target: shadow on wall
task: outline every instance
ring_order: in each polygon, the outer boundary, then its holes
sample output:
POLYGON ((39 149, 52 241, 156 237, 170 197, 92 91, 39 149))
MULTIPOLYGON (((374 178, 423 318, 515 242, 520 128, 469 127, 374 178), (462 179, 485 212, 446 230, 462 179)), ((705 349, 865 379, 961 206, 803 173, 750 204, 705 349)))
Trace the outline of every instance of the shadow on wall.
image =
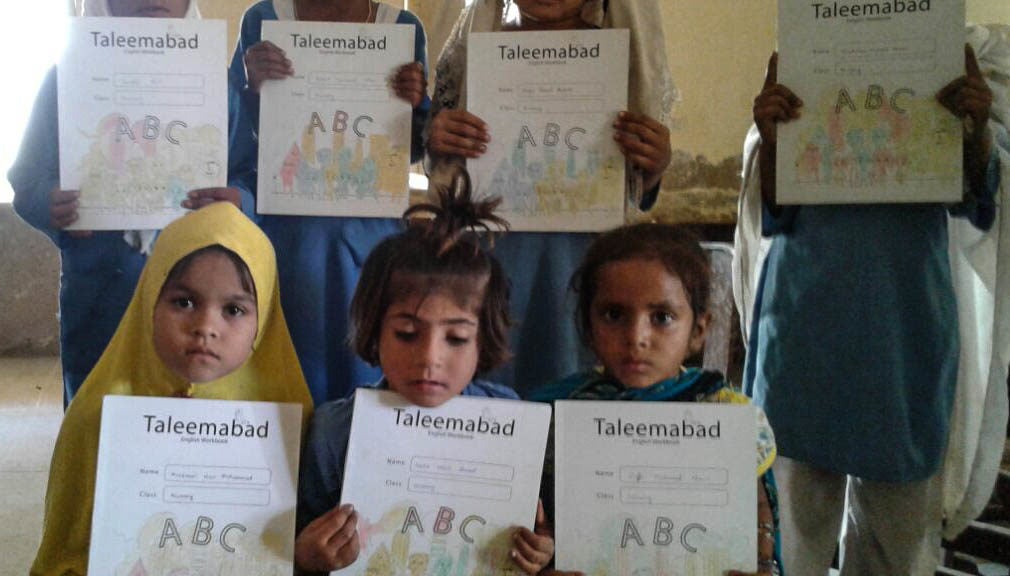
POLYGON ((0 204, 0 356, 23 356, 54 355, 59 353, 58 303, 59 283, 59 254, 54 245, 43 235, 30 227, 17 217, 10 204, 0 204))

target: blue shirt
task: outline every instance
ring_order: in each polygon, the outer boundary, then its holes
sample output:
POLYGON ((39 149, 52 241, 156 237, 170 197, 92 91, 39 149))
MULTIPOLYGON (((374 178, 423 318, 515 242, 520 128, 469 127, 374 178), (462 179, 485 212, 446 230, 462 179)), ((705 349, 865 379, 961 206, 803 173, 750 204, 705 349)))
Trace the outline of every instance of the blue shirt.
MULTIPOLYGON (((343 471, 353 411, 353 395, 345 398, 327 403, 316 408, 307 435, 300 468, 298 503, 298 532, 315 519, 329 511, 341 503, 340 497, 343 481, 343 471)), ((519 399, 511 388, 483 380, 474 380, 461 392, 461 396, 494 398, 519 399)), ((387 389, 384 380, 374 388, 387 389)))
MULTIPOLYGON (((359 382, 375 382, 380 376, 379 370, 362 361, 347 344, 350 304, 365 258, 381 240, 402 230, 400 220, 387 218, 350 218, 266 215, 259 217, 259 223, 275 247, 282 305, 301 366, 316 405, 348 396, 359 382)), ((230 69, 238 84, 245 87, 247 83, 243 58, 247 49, 261 41, 261 22, 278 19, 272 2, 265 0, 252 5, 243 16, 238 44, 230 69)), ((397 23, 413 25, 415 31, 414 58, 427 69, 425 35, 420 22, 411 12, 400 10, 397 17, 397 23)), ((422 156, 421 131, 431 102, 428 97, 412 112, 412 160, 422 156)), ((244 88, 242 110, 253 127, 258 127, 259 96, 244 88)), ((250 129, 236 147, 256 155, 258 144, 250 129)))
MULTIPOLYGON (((958 370, 958 320, 948 255, 947 207, 937 204, 910 205, 845 205, 785 207, 777 219, 766 214, 766 232, 774 235, 759 288, 746 371, 747 386, 756 404, 764 408, 775 432, 779 454, 824 469, 876 481, 907 482, 925 479, 937 470, 945 448, 958 370)), ((949 211, 964 214, 981 227, 991 225, 991 200, 999 183, 998 156, 991 155, 985 191, 972 191, 967 202, 949 211)))

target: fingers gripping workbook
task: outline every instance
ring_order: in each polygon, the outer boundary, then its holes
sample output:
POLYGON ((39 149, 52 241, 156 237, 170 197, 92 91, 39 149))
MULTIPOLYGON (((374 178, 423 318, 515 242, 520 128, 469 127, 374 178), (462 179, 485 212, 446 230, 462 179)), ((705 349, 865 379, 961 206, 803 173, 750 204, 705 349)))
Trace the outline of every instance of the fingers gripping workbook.
POLYGON ((397 97, 389 83, 400 66, 413 61, 414 27, 410 25, 264 21, 262 38, 279 46, 291 61, 295 75, 279 80, 268 80, 262 85, 257 209, 260 213, 336 216, 399 217, 407 206, 411 129, 411 104, 397 97))
POLYGON ((67 47, 59 64, 57 78, 58 89, 60 188, 80 191, 78 219, 69 229, 159 229, 185 212, 180 205, 191 189, 225 186, 227 182, 228 152, 227 146, 228 126, 226 64, 226 22, 219 20, 144 18, 72 18, 67 47))
POLYGON ((730 569, 754 571, 757 557, 756 442, 755 408, 748 405, 661 402, 557 401, 555 407, 555 509, 556 567, 560 570, 579 570, 590 576, 674 575, 679 576, 714 576, 730 569))
POLYGON ((963 0, 910 0, 836 1, 778 0, 778 82, 790 89, 803 101, 798 118, 777 126, 776 191, 779 204, 802 204, 957 202, 962 198, 962 121, 940 104, 935 97, 946 84, 965 74, 965 8, 963 0))
POLYGON ((490 140, 486 154, 466 162, 476 190, 481 195, 498 195, 504 200, 499 211, 515 230, 550 231, 599 231, 620 225, 624 219, 625 159, 615 141, 613 123, 627 104, 628 76, 628 30, 595 30, 587 31, 470 33, 467 54, 468 111, 481 118, 488 126, 490 140))
POLYGON ((271 576, 292 573, 296 494, 302 411, 300 404, 149 397, 106 396, 103 404, 88 574, 135 576, 186 574, 212 574, 222 576, 271 576))
POLYGON ((354 505, 359 514, 358 531, 362 549, 356 562, 340 573, 359 575, 435 575, 456 576, 522 574, 509 557, 514 527, 524 526, 533 530, 550 415, 549 405, 498 399, 457 397, 439 407, 430 409, 412 406, 395 392, 359 389, 356 393, 341 500, 354 505))

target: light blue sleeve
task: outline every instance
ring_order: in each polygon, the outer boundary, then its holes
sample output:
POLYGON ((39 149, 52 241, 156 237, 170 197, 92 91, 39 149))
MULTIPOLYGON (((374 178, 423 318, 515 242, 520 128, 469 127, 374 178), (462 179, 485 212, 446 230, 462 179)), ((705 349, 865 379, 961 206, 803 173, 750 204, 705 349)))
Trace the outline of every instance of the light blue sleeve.
POLYGON ((49 207, 49 192, 59 185, 58 117, 56 71, 55 66, 45 76, 35 101, 32 112, 24 133, 18 155, 7 176, 14 193, 13 206, 17 214, 29 224, 48 236, 56 244, 61 246, 62 232, 50 226, 49 207))

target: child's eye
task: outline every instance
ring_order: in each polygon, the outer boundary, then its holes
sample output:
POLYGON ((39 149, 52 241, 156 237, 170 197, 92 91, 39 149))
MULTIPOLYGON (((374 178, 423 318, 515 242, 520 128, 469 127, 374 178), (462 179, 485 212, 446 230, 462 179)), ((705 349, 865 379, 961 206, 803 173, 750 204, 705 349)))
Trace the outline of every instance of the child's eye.
POLYGON ((224 307, 224 311, 227 316, 236 317, 242 316, 246 313, 246 309, 241 306, 234 304, 229 304, 224 307))
POLYGON ((403 342, 412 342, 416 340, 417 336, 417 332, 415 331, 399 330, 394 331, 394 336, 399 340, 403 342))
POLYGON ((447 335, 446 340, 450 346, 455 347, 459 347, 467 345, 470 341, 469 337, 453 335, 447 335))
POLYGON ((621 320, 623 316, 623 313, 621 309, 617 307, 609 307, 602 309, 600 315, 604 321, 612 323, 621 320))
POLYGON ((672 323, 675 318, 673 314, 669 312, 665 311, 657 311, 652 314, 652 320, 653 324, 661 326, 666 326, 672 323))
POLYGON ((178 308, 183 309, 189 309, 194 308, 195 304, 192 298, 188 297, 177 297, 172 300, 173 305, 178 308))

